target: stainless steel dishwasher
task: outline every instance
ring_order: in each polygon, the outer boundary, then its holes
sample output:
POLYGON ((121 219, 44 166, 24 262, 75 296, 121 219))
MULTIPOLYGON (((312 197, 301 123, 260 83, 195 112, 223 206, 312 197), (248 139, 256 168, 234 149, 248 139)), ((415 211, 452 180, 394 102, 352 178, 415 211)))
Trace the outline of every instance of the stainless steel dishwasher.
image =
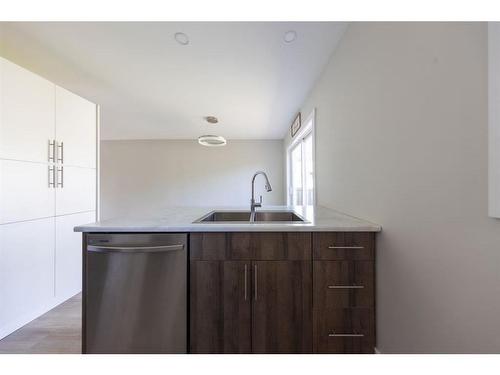
POLYGON ((83 323, 83 353, 187 353, 187 234, 97 234, 91 233, 86 236, 86 248, 84 268, 83 323))

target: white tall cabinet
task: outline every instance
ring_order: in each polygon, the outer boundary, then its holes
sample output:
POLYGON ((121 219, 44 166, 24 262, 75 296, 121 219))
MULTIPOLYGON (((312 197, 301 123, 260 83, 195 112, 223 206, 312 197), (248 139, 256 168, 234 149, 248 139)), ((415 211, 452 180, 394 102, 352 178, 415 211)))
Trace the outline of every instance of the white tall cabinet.
POLYGON ((81 237, 72 231, 74 226, 96 220, 96 199, 98 109, 96 105, 0 57, 0 339, 36 317, 81 291, 81 237))

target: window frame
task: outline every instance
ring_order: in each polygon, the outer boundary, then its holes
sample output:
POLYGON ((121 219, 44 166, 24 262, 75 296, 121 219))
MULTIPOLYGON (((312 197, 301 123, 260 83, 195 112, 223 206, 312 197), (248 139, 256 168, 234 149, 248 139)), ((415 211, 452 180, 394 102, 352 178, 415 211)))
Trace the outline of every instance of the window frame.
POLYGON ((316 110, 314 108, 303 123, 303 127, 294 137, 286 149, 286 178, 287 183, 286 188, 287 205, 292 205, 292 174, 291 151, 300 143, 302 143, 302 183, 303 187, 302 191, 303 199, 302 201, 305 202, 306 192, 306 186, 305 179, 306 181, 305 171, 304 146, 303 148, 304 139, 310 135, 312 140, 312 156, 313 186, 312 205, 315 205, 317 200, 316 193, 317 189, 316 176, 316 149, 315 126, 315 118, 316 110))

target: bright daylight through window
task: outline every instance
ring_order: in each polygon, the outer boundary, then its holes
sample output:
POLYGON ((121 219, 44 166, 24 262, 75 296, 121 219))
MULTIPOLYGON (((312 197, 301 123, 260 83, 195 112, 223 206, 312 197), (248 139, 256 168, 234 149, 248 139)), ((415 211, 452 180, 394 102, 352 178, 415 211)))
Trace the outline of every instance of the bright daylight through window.
POLYGON ((315 200, 314 155, 314 111, 308 118, 305 123, 304 129, 300 133, 295 136, 295 139, 289 147, 288 156, 288 204, 295 205, 313 205, 315 200))

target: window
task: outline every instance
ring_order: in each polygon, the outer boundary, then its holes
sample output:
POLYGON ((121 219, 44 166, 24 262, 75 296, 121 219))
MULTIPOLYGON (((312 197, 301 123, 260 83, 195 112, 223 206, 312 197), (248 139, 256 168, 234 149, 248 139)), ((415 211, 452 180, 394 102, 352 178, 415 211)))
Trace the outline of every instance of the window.
POLYGON ((287 152, 287 174, 288 188, 287 203, 290 205, 314 205, 315 201, 315 185, 314 162, 314 111, 306 120, 302 130, 296 135, 287 152))

